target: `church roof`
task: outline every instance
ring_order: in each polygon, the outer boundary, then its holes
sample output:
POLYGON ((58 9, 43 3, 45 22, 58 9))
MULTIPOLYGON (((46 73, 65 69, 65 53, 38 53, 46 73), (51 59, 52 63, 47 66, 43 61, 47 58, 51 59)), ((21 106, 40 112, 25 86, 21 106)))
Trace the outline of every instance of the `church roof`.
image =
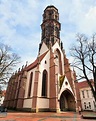
MULTIPOLYGON (((80 89, 84 88, 88 88, 89 86, 87 82, 88 81, 83 81, 78 83, 78 88, 80 89)), ((92 79, 90 80, 93 85, 93 80, 92 79)))
POLYGON ((26 68, 27 71, 29 71, 37 66, 39 61, 42 61, 43 57, 44 58, 48 51, 45 52, 45 53, 38 57, 37 58, 35 61, 28 66, 26 68))

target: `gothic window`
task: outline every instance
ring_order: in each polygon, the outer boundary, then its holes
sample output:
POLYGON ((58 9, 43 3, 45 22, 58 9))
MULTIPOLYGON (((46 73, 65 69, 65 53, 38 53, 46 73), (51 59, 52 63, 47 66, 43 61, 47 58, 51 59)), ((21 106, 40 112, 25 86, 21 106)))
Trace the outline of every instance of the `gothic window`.
POLYGON ((46 14, 43 15, 44 21, 46 18, 46 14))
POLYGON ((57 49, 55 52, 55 60, 57 61, 55 61, 58 68, 58 73, 60 73, 61 75, 62 71, 62 65, 61 58, 61 54, 59 50, 57 49))
POLYGON ((82 95, 84 99, 85 98, 84 91, 82 91, 82 95))
POLYGON ((51 26, 51 35, 55 34, 54 33, 54 26, 51 26))
POLYGON ((54 43, 54 37, 51 38, 52 46, 54 43))
POLYGON ((86 90, 87 96, 89 99, 89 92, 90 91, 86 90))
POLYGON ((46 38, 46 44, 49 44, 49 40, 50 39, 46 38))
POLYGON ((49 19, 53 19, 52 18, 53 11, 49 11, 49 19))
POLYGON ((47 61, 45 59, 45 64, 47 64, 47 61))
POLYGON ((45 70, 43 71, 42 80, 42 96, 47 97, 47 71, 45 70))
POLYGON ((89 107, 91 110, 91 103, 89 101, 89 107))
POLYGON ((58 20, 58 16, 56 15, 55 14, 55 19, 58 20))
POLYGON ((33 72, 31 72, 30 77, 29 84, 28 93, 28 97, 30 97, 31 93, 32 80, 33 76, 33 72))
POLYGON ((55 27, 55 33, 58 38, 59 38, 59 31, 58 27, 55 27))
POLYGON ((46 36, 49 36, 50 34, 50 26, 46 26, 46 36))
POLYGON ((86 102, 84 102, 84 107, 86 110, 86 102))
POLYGON ((95 108, 96 107, 95 102, 96 101, 93 101, 94 107, 95 108))
POLYGON ((46 37, 45 36, 45 27, 42 31, 42 38, 46 37))

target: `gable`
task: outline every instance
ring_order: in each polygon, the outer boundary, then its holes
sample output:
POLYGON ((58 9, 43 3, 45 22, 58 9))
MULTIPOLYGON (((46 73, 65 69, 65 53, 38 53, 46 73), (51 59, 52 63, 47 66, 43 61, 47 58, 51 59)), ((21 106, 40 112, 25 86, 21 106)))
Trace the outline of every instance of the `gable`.
POLYGON ((45 43, 43 42, 41 46, 41 48, 39 54, 41 55, 47 51, 49 50, 45 43))
MULTIPOLYGON (((53 45, 52 50, 54 54, 57 50, 60 52, 62 58, 60 59, 63 59, 63 53, 61 49, 59 44, 57 43, 59 42, 57 42, 53 45)), ((62 61, 63 63, 63 60, 62 61)))
POLYGON ((71 86, 66 76, 65 76, 62 86, 60 90, 59 97, 59 99, 63 91, 67 90, 66 89, 70 90, 70 92, 74 95, 73 91, 72 90, 71 86))
POLYGON ((53 46, 53 48, 52 46, 53 52, 57 49, 61 52, 61 49, 57 41, 53 46))
POLYGON ((34 62, 27 67, 26 68, 27 71, 29 71, 37 66, 38 62, 38 61, 42 61, 43 57, 44 58, 48 51, 44 53, 38 57, 37 58, 34 62))

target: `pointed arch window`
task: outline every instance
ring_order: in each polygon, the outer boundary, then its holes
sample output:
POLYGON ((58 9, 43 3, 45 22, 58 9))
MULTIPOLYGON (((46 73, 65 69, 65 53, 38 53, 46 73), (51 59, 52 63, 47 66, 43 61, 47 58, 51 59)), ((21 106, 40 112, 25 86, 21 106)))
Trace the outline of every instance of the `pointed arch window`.
POLYGON ((47 97, 47 79, 48 75, 46 70, 43 71, 42 80, 42 96, 47 97))
POLYGON ((55 56, 57 67, 58 65, 58 73, 62 74, 62 66, 61 55, 60 51, 57 49, 56 48, 55 54, 56 58, 55 56))
POLYGON ((32 85, 33 73, 34 72, 31 72, 30 77, 29 84, 28 93, 28 97, 32 96, 31 95, 31 91, 32 87, 31 89, 32 85))

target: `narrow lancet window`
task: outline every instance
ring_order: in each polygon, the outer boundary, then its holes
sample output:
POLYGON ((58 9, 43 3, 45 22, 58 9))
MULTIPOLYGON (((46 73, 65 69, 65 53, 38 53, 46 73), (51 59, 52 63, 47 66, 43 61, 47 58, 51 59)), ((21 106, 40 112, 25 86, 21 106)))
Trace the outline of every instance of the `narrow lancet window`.
POLYGON ((42 96, 47 97, 47 71, 45 70, 43 71, 42 80, 42 96))
POLYGON ((32 84, 33 72, 31 72, 30 77, 29 84, 28 93, 28 97, 32 96, 31 95, 32 84))

